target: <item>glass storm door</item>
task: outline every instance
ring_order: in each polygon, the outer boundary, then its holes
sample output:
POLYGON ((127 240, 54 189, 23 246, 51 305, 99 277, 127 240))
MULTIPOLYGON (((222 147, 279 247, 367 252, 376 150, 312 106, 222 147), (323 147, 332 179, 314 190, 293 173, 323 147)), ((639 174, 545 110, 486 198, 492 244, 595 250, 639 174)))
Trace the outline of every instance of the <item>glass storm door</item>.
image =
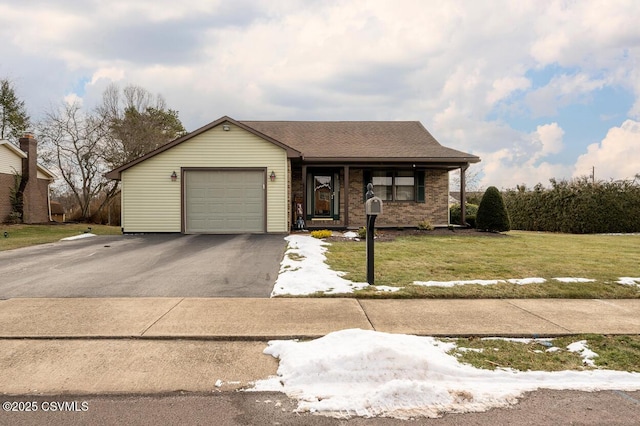
POLYGON ((332 180, 332 175, 314 175, 314 189, 313 202, 314 200, 313 213, 314 217, 333 217, 332 206, 333 195, 332 180))

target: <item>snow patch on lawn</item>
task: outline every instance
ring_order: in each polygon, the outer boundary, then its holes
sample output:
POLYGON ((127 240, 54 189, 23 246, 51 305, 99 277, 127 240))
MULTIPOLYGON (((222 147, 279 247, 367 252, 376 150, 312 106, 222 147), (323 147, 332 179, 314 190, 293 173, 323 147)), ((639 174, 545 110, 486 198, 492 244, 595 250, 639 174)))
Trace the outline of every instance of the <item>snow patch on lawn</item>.
POLYGON ((522 285, 533 284, 544 283, 547 281, 543 278, 532 277, 534 278, 513 279, 506 280, 512 284, 522 285))
POLYGON ((378 292, 396 292, 402 289, 404 287, 400 287, 386 286, 381 285, 379 286, 374 286, 375 290, 378 292))
POLYGON ((281 264, 280 272, 271 294, 272 297, 282 295, 306 295, 318 292, 329 294, 351 293, 355 290, 367 287, 369 283, 355 283, 341 277, 346 273, 331 270, 326 263, 325 252, 329 243, 307 235, 291 235, 284 238, 289 244, 281 264))
MULTIPOLYGON (((479 285, 493 285, 501 283, 509 283, 517 285, 540 284, 547 282, 546 278, 532 277, 531 278, 511 279, 504 280, 500 279, 492 280, 466 280, 444 281, 413 281, 414 285, 431 287, 429 286, 442 287, 451 287, 459 285, 470 285, 474 284, 479 285)), ((552 278, 558 282, 567 283, 582 283, 595 282, 595 279, 567 277, 552 278)), ((640 284, 640 278, 638 280, 640 284)))
POLYGON ((640 286, 640 277, 620 277, 618 281, 615 281, 619 284, 632 286, 636 285, 640 286))
POLYGON ((594 358, 599 356, 587 347, 586 340, 580 340, 582 341, 575 342, 567 346, 567 350, 570 352, 578 353, 581 355, 584 364, 592 367, 596 367, 595 366, 594 358))
POLYGON ((89 233, 85 233, 74 236, 63 238, 59 241, 70 241, 88 238, 97 236, 95 235, 97 234, 89 233))
POLYGON ((414 285, 430 287, 434 286, 437 287, 452 287, 460 285, 469 285, 473 284, 486 286, 487 285, 494 285, 500 282, 506 282, 503 280, 467 280, 445 281, 414 281, 413 283, 414 285))
POLYGON ((564 283, 581 283, 594 282, 597 280, 593 279, 582 278, 564 277, 559 277, 555 278, 552 278, 555 280, 564 283))
MULTIPOLYGON (((454 343, 438 341, 434 338, 352 329, 335 332, 313 341, 302 342, 287 340, 270 341, 264 353, 280 359, 277 376, 257 382, 253 390, 281 391, 298 400, 297 411, 314 413, 340 418, 379 416, 401 418, 424 416, 437 417, 445 413, 477 412, 513 404, 525 392, 543 389, 594 391, 601 390, 623 390, 632 391, 640 389, 640 373, 599 370, 549 372, 531 371, 523 372, 509 369, 483 370, 459 362, 456 357, 447 353, 456 347, 454 343)), ((575 350, 583 350, 577 344, 575 350)))

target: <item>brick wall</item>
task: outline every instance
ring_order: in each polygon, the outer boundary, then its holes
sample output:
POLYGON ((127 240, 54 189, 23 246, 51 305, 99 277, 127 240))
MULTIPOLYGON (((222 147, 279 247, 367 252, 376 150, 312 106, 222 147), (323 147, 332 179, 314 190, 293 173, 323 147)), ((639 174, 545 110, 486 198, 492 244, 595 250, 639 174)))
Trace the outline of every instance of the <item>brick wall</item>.
MULTIPOLYGON (((448 197, 448 174, 446 170, 433 169, 425 171, 425 204, 412 201, 384 201, 383 214, 376 219, 376 226, 387 227, 415 227, 423 220, 429 220, 433 226, 446 226, 449 222, 448 197)), ((366 216, 364 211, 363 182, 363 170, 350 169, 349 228, 358 228, 366 225, 366 216)))
MULTIPOLYGON (((45 179, 37 179, 35 184, 27 187, 32 193, 30 197, 24 197, 24 208, 25 214, 23 219, 24 223, 41 223, 49 221, 48 200, 47 196, 48 190, 48 181, 45 179)), ((7 222, 12 209, 10 201, 10 192, 14 185, 14 175, 0 174, 0 222, 7 222)))
POLYGON ((10 201, 10 191, 14 184, 14 175, 0 173, 0 222, 4 222, 8 220, 8 217, 12 209, 10 201))
POLYGON ((22 176, 26 183, 23 194, 23 215, 22 219, 23 223, 40 223, 49 221, 48 208, 48 181, 37 177, 37 142, 32 135, 25 135, 25 137, 19 139, 20 147, 23 151, 27 153, 27 158, 23 159, 22 176))
MULTIPOLYGON (((449 222, 448 194, 449 184, 449 177, 447 170, 434 169, 425 171, 425 203, 420 203, 413 201, 405 201, 401 202, 385 201, 383 213, 376 221, 376 226, 389 227, 416 227, 422 220, 427 220, 436 226, 447 226, 449 222)), ((328 227, 343 227, 353 229, 365 226, 366 216, 364 211, 363 178, 363 169, 350 168, 349 175, 349 224, 344 223, 345 208, 344 173, 340 169, 340 220, 322 220, 316 221, 306 220, 306 227, 313 229, 328 227)), ((291 173, 292 179, 291 186, 292 200, 303 199, 302 171, 300 167, 293 167, 291 173)))
POLYGON ((30 200, 36 204, 27 206, 25 201, 25 212, 28 210, 30 216, 28 222, 25 219, 25 223, 44 223, 49 221, 48 191, 48 181, 45 179, 37 179, 36 185, 29 190, 33 192, 30 200))
MULTIPOLYGON (((33 136, 29 135, 19 139, 21 150, 27 154, 27 158, 22 159, 22 170, 20 171, 23 180, 21 186, 23 193, 22 197, 23 201, 23 213, 22 220, 24 224, 49 222, 48 186, 49 181, 45 179, 39 179, 37 176, 38 172, 37 165, 37 143, 33 136)), ((0 174, 0 222, 7 221, 12 210, 10 199, 10 193, 15 184, 14 174, 0 174)))

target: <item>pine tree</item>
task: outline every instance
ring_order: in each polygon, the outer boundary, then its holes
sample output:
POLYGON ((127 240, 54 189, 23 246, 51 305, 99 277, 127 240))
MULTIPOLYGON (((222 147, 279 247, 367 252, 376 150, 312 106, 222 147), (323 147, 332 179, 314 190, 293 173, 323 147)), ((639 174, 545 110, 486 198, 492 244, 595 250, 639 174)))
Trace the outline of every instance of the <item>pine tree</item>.
POLYGON ((8 79, 0 79, 0 139, 8 139, 16 141, 27 131, 30 124, 30 118, 27 114, 24 103, 24 101, 20 101, 16 95, 14 87, 8 79))
POLYGON ((481 231, 498 232, 510 231, 510 220, 502 198, 502 195, 496 187, 490 186, 486 191, 481 200, 476 217, 476 228, 481 231))

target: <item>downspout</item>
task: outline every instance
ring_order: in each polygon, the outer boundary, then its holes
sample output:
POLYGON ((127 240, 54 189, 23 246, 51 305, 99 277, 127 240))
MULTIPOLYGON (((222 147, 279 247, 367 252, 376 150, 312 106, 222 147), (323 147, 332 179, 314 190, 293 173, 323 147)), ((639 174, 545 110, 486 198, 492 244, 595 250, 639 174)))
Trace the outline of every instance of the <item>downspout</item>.
POLYGON ((50 189, 51 183, 50 179, 48 182, 47 189, 47 196, 48 208, 48 212, 49 222, 53 222, 52 215, 51 203, 50 194, 51 190, 50 189))

